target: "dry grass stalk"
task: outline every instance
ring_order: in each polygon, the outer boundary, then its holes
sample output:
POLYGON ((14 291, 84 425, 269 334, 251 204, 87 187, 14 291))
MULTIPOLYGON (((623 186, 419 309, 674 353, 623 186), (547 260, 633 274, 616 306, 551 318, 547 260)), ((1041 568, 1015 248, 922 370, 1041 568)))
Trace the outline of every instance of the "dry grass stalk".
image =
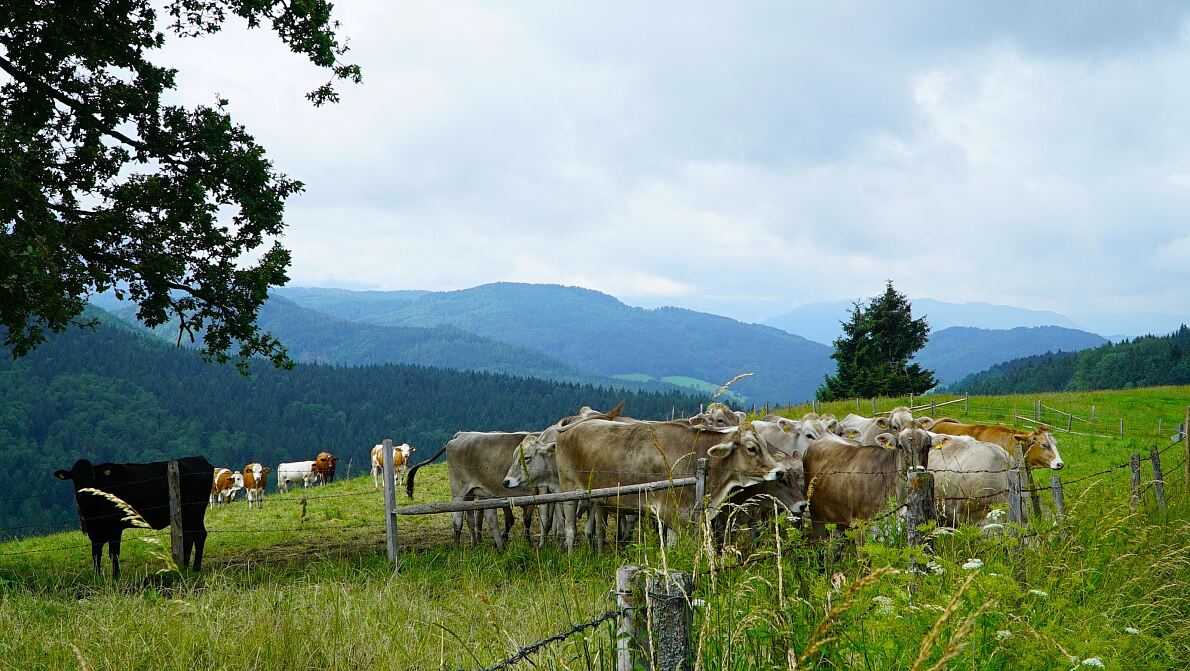
POLYGON ((973 581, 976 575, 973 573, 967 577, 963 584, 945 608, 933 627, 924 639, 919 650, 919 654, 913 666, 910 671, 918 671, 925 662, 930 652, 940 636, 943 627, 950 617, 957 609, 962 596, 973 581))
POLYGON ((720 387, 712 396, 712 398, 717 398, 728 390, 730 386, 736 382, 753 374, 751 371, 737 375, 720 387))
POLYGON ((131 523, 134 526, 142 528, 151 528, 150 526, 136 510, 129 504, 114 494, 93 488, 83 488, 78 491, 81 493, 87 493, 102 497, 117 506, 126 515, 120 520, 131 523))

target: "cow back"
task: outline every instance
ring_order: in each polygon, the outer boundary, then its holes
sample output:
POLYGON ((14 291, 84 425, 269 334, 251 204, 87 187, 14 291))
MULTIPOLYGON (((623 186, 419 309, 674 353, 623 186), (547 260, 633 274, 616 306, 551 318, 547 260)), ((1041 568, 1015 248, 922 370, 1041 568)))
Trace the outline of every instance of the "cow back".
MULTIPOLYGON (((95 488, 111 493, 128 503, 153 529, 162 529, 170 525, 169 494, 167 475, 168 462, 152 462, 141 464, 126 464, 106 463, 95 466, 95 488)), ((213 483, 214 468, 203 456, 178 458, 180 489, 184 529, 197 529, 204 517, 213 483)), ((130 524, 125 523, 123 527, 128 528, 130 524)))

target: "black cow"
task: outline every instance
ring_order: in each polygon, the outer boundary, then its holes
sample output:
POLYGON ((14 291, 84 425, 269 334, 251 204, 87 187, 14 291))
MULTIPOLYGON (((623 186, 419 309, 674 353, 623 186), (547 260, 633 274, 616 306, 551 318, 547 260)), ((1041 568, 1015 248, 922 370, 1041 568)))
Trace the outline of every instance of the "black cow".
MULTIPOLYGON (((60 479, 73 481, 82 530, 91 539, 95 574, 101 574, 102 546, 108 542, 114 579, 119 577, 119 556, 122 531, 135 525, 122 520, 126 514, 107 498, 90 493, 80 493, 79 489, 92 488, 113 494, 130 505, 154 529, 162 529, 170 525, 167 462, 136 464, 103 463, 96 466, 84 459, 77 461, 70 471, 58 470, 53 474, 60 479)), ((180 568, 188 568, 192 547, 194 551, 193 569, 199 572, 207 532, 204 520, 213 481, 213 467, 203 456, 178 458, 182 513, 183 563, 180 568)))

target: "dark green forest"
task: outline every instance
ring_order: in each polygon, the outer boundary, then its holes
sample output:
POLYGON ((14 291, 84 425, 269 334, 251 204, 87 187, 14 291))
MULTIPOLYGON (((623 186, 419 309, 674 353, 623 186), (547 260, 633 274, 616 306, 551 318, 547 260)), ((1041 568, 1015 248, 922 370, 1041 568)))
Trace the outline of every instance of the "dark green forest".
POLYGON ((323 449, 341 457, 340 472, 367 473, 370 448, 385 437, 414 445, 427 457, 459 430, 538 430, 586 405, 607 409, 625 399, 627 412, 639 418, 667 418, 672 409, 688 413, 705 399, 678 393, 640 392, 487 373, 394 364, 357 367, 299 364, 292 371, 278 370, 261 361, 246 378, 230 366, 206 365, 194 351, 176 348, 95 309, 102 323, 94 329, 73 329, 53 337, 26 358, 0 360, 0 445, 13 468, 0 495, 0 536, 40 534, 76 525, 71 487, 50 475, 83 457, 94 461, 141 462, 201 453, 218 466, 238 468, 253 460, 274 466, 281 461, 311 459, 323 449))
POLYGON ((1190 384, 1190 328, 1183 324, 1178 331, 1166 336, 1146 336, 1072 353, 1062 352, 1026 357, 1002 363, 986 371, 968 376, 951 387, 954 392, 977 394, 1007 394, 1052 391, 1080 391, 1190 384))

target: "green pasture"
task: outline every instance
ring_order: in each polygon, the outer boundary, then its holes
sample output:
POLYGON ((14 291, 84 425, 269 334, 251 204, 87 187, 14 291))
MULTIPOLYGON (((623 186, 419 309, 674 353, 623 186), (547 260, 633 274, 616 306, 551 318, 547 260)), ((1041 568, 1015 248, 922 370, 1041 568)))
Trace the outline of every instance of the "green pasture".
MULTIPOLYGON (((672 551, 659 546, 655 533, 641 532, 633 544, 596 553, 585 546, 572 554, 523 542, 519 522, 506 553, 496 553, 489 540, 476 547, 452 545, 449 515, 400 518, 401 565, 395 573, 385 559, 381 496, 365 476, 306 491, 266 495, 264 510, 248 510, 242 500, 208 510, 209 537, 202 574, 180 577, 165 560, 166 532, 127 531, 123 546, 123 575, 117 583, 91 576, 87 541, 78 531, 0 543, 0 669, 477 669, 495 663, 519 648, 606 611, 616 568, 627 563, 696 572, 701 606, 696 611, 699 669, 1094 669, 1184 669, 1190 654, 1190 498, 1180 467, 1186 447, 1157 434, 1158 418, 1169 435, 1190 402, 1190 386, 1093 393, 970 398, 967 415, 960 404, 945 406, 947 416, 1011 423, 1012 411, 1031 417, 1034 399, 1084 418, 1095 404, 1097 423, 1057 434, 1067 468, 1060 477, 1075 482, 1066 489, 1068 520, 1060 526, 1047 518, 1031 521, 1025 542, 971 528, 936 534, 934 563, 922 574, 907 573, 908 553, 902 542, 812 543, 785 519, 765 528, 756 539, 740 532, 721 554, 688 536, 672 551), (1095 475, 1154 444, 1164 449, 1169 507, 1156 510, 1150 467, 1143 470, 1144 497, 1134 513, 1130 510, 1128 469, 1095 475), (1118 417, 1125 419, 1125 439, 1118 438, 1118 417)), ((611 628, 606 625, 545 649, 519 665, 526 669, 613 669, 611 628)), ((443 465, 420 471, 415 503, 449 498, 443 465)), ((823 405, 840 416, 855 409, 854 401, 823 405)), ((908 399, 881 399, 878 410, 886 410, 908 399)), ((1037 471, 1036 481, 1048 483, 1049 471, 1037 471)), ((797 416, 805 407, 780 410, 797 416)))

